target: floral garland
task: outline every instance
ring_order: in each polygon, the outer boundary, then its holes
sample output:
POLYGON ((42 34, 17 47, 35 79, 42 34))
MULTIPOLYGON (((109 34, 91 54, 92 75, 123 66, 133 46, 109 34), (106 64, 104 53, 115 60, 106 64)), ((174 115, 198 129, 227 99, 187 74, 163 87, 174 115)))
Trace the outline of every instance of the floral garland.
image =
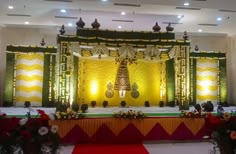
POLYGON ((67 110, 63 112, 64 111, 57 111, 55 115, 55 118, 58 119, 63 120, 78 119, 83 118, 84 116, 82 113, 82 112, 77 111, 79 112, 74 111, 70 108, 67 108, 67 110))
POLYGON ((123 111, 115 112, 113 113, 113 117, 117 118, 130 119, 142 119, 146 116, 145 115, 142 111, 129 110, 127 111, 123 111))
POLYGON ((181 117, 186 118, 196 118, 205 117, 206 115, 206 113, 205 112, 197 111, 197 110, 186 112, 188 111, 184 111, 182 110, 180 114, 181 117))

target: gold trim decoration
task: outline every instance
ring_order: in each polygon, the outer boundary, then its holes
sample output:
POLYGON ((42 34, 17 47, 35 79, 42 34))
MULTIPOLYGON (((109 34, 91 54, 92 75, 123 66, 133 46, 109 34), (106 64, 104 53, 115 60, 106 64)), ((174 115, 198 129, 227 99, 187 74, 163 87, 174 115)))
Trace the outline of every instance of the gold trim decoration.
POLYGON ((113 85, 110 81, 107 85, 107 89, 105 93, 105 96, 108 98, 112 98, 114 96, 113 85))
POLYGON ((163 62, 161 64, 161 72, 160 87, 160 100, 163 101, 164 97, 165 99, 166 93, 166 64, 167 63, 163 62))
POLYGON ((131 87, 132 91, 131 92, 131 96, 134 98, 138 98, 139 96, 138 85, 134 82, 131 87))
POLYGON ((14 69, 13 80, 13 106, 17 105, 16 104, 16 65, 17 59, 16 61, 17 57, 17 53, 13 55, 15 56, 14 60, 15 58, 13 69, 14 69))

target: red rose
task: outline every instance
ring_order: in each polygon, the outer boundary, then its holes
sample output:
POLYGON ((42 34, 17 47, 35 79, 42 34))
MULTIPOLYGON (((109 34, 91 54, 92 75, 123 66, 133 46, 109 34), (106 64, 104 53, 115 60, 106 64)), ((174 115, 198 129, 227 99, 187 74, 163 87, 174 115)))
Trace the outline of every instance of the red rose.
POLYGON ((192 112, 188 112, 187 117, 192 117, 193 112, 192 114, 192 112))
POLYGON ((41 114, 40 117, 41 118, 44 120, 50 120, 49 116, 46 114, 41 114))
POLYGON ((22 130, 24 131, 20 131, 22 132, 20 133, 23 138, 27 140, 30 140, 31 138, 31 133, 27 130, 22 130))
POLYGON ((232 140, 236 140, 236 131, 231 131, 230 133, 230 137, 232 140))
POLYGON ((220 122, 220 121, 219 117, 215 116, 210 116, 209 118, 209 122, 212 124, 219 124, 220 122))
POLYGON ((38 114, 43 115, 41 114, 45 114, 45 112, 43 110, 39 109, 37 110, 38 114))
POLYGON ((5 131, 1 133, 1 137, 4 139, 6 139, 11 135, 7 132, 5 131))

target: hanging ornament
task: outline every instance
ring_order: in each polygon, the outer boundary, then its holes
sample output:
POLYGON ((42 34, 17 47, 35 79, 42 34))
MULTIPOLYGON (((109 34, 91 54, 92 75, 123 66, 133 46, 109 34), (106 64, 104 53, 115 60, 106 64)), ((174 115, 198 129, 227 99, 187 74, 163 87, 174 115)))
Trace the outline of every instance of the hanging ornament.
POLYGON ((85 24, 81 17, 80 18, 76 23, 77 27, 77 29, 84 28, 85 24))
POLYGON ((61 35, 64 35, 66 31, 65 32, 65 28, 64 23, 61 27, 60 31, 59 31, 61 35))
POLYGON ((40 43, 42 47, 43 46, 46 44, 46 43, 43 37, 40 43))
POLYGON ((162 29, 161 28, 158 24, 158 22, 156 22, 156 24, 151 28, 155 31, 153 32, 158 32, 162 29))
POLYGON ((96 18, 95 21, 91 24, 92 28, 97 29, 99 29, 100 25, 100 22, 99 24, 96 18))

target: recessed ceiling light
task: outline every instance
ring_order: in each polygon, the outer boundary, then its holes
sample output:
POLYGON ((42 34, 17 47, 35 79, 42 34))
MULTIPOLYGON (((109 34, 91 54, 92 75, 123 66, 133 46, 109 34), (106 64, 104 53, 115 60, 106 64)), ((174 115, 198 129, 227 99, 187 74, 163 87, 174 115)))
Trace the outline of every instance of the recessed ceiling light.
POLYGON ((182 15, 178 15, 177 18, 180 18, 178 19, 185 17, 182 15))
POLYGON ((220 17, 219 17, 215 20, 220 21, 223 19, 220 17))
POLYGON ((100 0, 103 2, 109 1, 107 0, 100 0))
POLYGON ((9 4, 8 9, 14 9, 14 8, 11 4, 10 6, 9 4))
POLYGON ((71 27, 74 25, 72 23, 68 23, 68 26, 71 27))
POLYGON ((122 26, 118 26, 118 29, 122 29, 122 26))
POLYGON ((28 25, 30 23, 27 21, 25 21, 24 24, 28 25))
POLYGON ((190 5, 187 1, 186 3, 185 1, 184 6, 189 6, 190 5))
POLYGON ((202 29, 199 29, 198 32, 202 32, 202 29))
POLYGON ((66 13, 66 10, 65 9, 61 9, 60 12, 62 13, 66 13))
POLYGON ((121 15, 125 15, 127 13, 125 12, 121 12, 121 15))

